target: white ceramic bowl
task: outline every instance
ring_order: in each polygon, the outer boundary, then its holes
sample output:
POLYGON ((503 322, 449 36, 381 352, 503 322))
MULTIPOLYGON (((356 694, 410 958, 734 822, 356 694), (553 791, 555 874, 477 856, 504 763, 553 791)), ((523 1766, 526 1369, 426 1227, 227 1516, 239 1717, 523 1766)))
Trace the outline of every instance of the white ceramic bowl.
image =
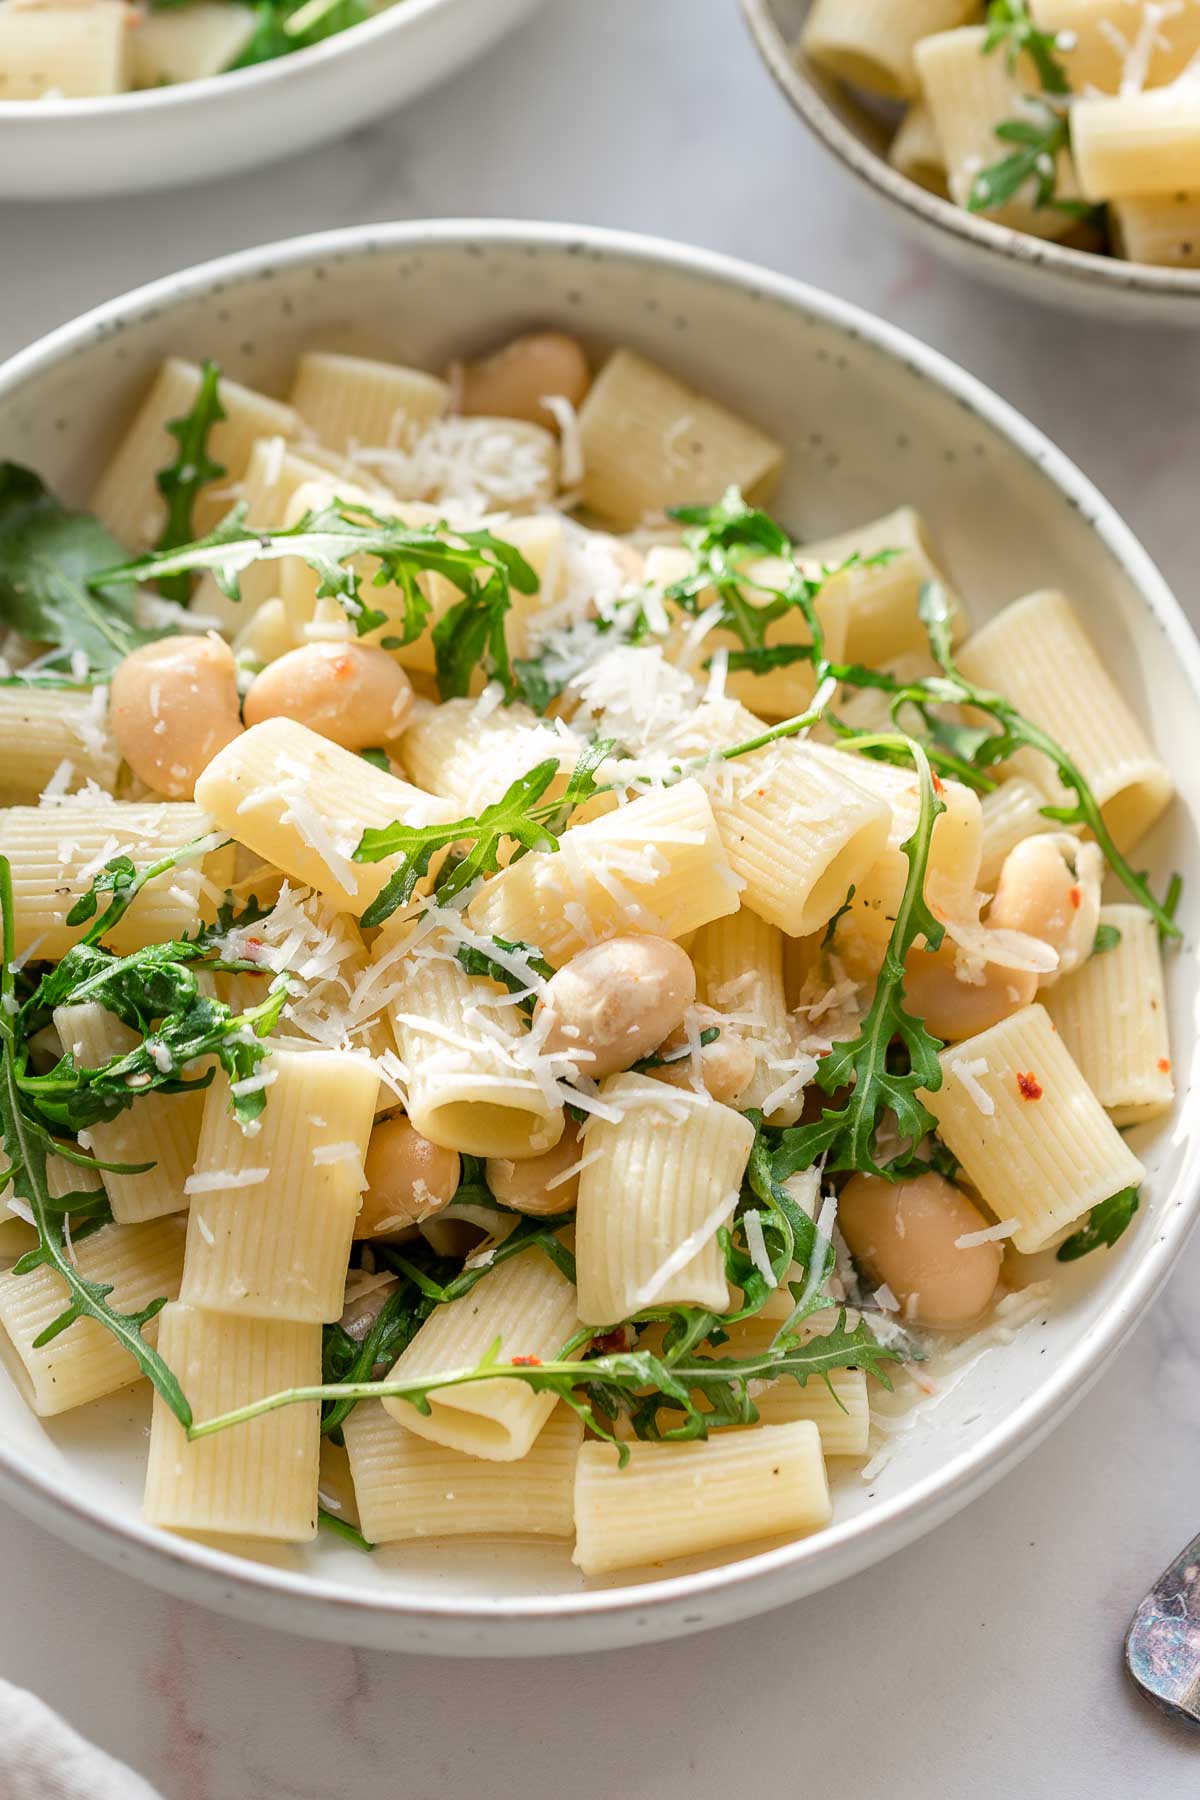
MULTIPOLYGON (((280 391, 299 350, 316 345, 437 365, 539 322, 579 332, 595 347, 628 342, 737 408, 785 441, 791 453, 776 510, 803 536, 839 530, 910 499, 922 507, 977 618, 1036 585, 1060 584, 1074 594, 1136 709, 1172 762, 1182 798, 1144 852, 1154 870, 1182 869, 1189 935, 1200 913, 1200 858, 1191 821, 1200 816, 1200 765, 1189 753, 1200 694, 1200 653, 1163 580, 1108 503, 1035 429, 972 378, 904 334, 827 295, 713 254, 601 230, 489 222, 446 222, 360 228, 246 252, 141 289, 54 333, 0 369, 0 453, 29 462, 69 497, 80 498, 159 359, 170 352, 217 357, 231 376, 280 391)), ((474 1545, 358 1553, 331 1539, 253 1559, 151 1530, 138 1517, 148 1395, 134 1390, 59 1421, 38 1422, 0 1373, 0 1494, 52 1531, 158 1585, 262 1623, 373 1646, 447 1653, 526 1653, 607 1647, 669 1636, 749 1615, 828 1585, 903 1547, 980 1493, 1051 1429, 1126 1337, 1171 1267, 1196 1212, 1198 1095, 1186 1091, 1174 1120, 1139 1146, 1150 1169, 1144 1209, 1118 1249, 1063 1268, 1054 1306, 1009 1347, 987 1354, 868 1487, 855 1472, 839 1479, 836 1524, 822 1535, 731 1560, 707 1559, 585 1591, 563 1548, 474 1545)), ((1169 965, 1175 1057, 1185 1090, 1197 1045, 1193 960, 1180 953, 1169 965)))
POLYGON ((878 111, 818 68, 796 47, 812 0, 740 0, 742 11, 765 64, 796 113, 845 170, 862 182, 912 235, 959 266, 1024 297, 1126 323, 1169 324, 1200 328, 1200 271, 1161 268, 1082 251, 1039 239, 953 205, 892 168, 886 154, 889 133, 878 111))
POLYGON ((401 0, 372 19, 309 48, 259 66, 207 79, 109 97, 0 103, 0 200, 74 199, 163 188, 221 177, 298 153, 357 130, 399 107, 479 56, 536 7, 541 0, 401 0))

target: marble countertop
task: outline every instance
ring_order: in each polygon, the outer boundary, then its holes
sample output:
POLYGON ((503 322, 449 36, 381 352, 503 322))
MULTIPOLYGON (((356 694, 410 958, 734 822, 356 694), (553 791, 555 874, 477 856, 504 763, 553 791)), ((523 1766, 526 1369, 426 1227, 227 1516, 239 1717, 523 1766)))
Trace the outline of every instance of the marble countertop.
MULTIPOLYGON (((983 1500, 919 1545, 835 1591, 754 1622, 676 1644, 557 1662, 438 1662, 363 1653, 253 1630, 143 1588, 69 1550, 17 1516, 0 1512, 0 1674, 31 1687, 176 1800, 465 1800, 478 1795, 543 1800, 569 1790, 581 1800, 713 1800, 733 1789, 887 1792, 891 1800, 1141 1800, 1186 1800, 1200 1784, 1200 1742, 1163 1723, 1124 1683, 1119 1650, 1130 1611, 1160 1569, 1200 1526, 1200 1240, 1115 1367, 1045 1446, 983 1500)), ((258 241, 354 222, 431 215, 503 215, 605 223, 685 239, 775 266, 878 311, 968 366, 1045 429, 1113 498, 1198 620, 1195 497, 1200 454, 1200 337, 1109 326, 1019 303, 967 280, 906 241, 804 134, 758 64, 731 0, 551 0, 546 10, 463 78, 390 121, 292 164, 179 194, 43 208, 0 207, 0 355, 97 302, 161 273, 258 241)))

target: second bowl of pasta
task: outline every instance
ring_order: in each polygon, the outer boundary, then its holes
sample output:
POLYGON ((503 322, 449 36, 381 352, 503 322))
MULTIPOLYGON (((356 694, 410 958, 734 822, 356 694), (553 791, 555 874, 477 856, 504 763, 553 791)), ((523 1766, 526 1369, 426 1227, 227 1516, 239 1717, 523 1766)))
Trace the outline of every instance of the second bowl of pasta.
POLYGON ((401 225, 270 247, 160 283, 58 333, 0 371, 0 782, 0 1130, 12 1175, 0 1229, 0 1490, 66 1535, 170 1587, 259 1619, 365 1643, 463 1653, 615 1645, 742 1616, 831 1583, 932 1527, 1030 1448, 1101 1368, 1165 1275, 1194 1216, 1193 967, 1179 949, 1195 918, 1197 773, 1179 756, 1200 691, 1195 644, 1159 577, 1109 507, 1031 427, 942 359, 836 300, 722 259, 609 233, 494 224, 401 225))
POLYGON ((975 273, 1038 300, 1132 321, 1194 325, 1200 317, 1200 87, 1193 76, 1200 45, 1200 3, 1188 0, 1166 7, 1143 0, 937 0, 913 6, 903 0, 742 0, 742 10, 765 63, 789 102, 821 143, 929 245, 975 273))

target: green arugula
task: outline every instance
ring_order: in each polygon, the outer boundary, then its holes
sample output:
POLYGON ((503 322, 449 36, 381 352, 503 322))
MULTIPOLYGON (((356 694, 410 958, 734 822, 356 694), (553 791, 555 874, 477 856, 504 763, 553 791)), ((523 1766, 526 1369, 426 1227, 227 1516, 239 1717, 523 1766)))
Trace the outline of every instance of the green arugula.
POLYGON ((1041 101, 1043 117, 1005 121, 995 127, 994 135, 1002 142, 1018 147, 974 176, 967 200, 967 211, 976 213, 998 209, 1009 202, 1031 181, 1034 186, 1033 205, 1036 211, 1047 207, 1076 218, 1085 218, 1096 210, 1089 202, 1060 199, 1056 194, 1059 154, 1070 146, 1069 115, 1055 110, 1048 101, 1041 101))
POLYGON ((165 634, 143 629, 136 625, 133 594, 117 584, 110 584, 99 574, 123 555, 122 548, 94 516, 67 508, 52 495, 35 473, 12 462, 0 462, 0 621, 30 640, 55 646, 57 653, 38 666, 59 681, 70 668, 71 652, 86 656, 89 674, 106 678, 130 651, 165 634))
POLYGON ((240 601, 239 573, 257 561, 299 557, 318 575, 317 598, 336 598, 360 636, 395 623, 391 613, 368 605, 354 560, 366 556, 378 561, 369 585, 396 589, 402 605, 400 633, 382 638, 383 648, 401 648, 421 636, 431 614, 431 604, 418 582, 422 574, 440 574, 464 595, 437 625, 433 635, 442 699, 465 693, 477 664, 503 681, 508 694, 515 692, 502 623, 510 605, 510 589, 529 595, 538 591, 538 576, 516 548, 484 530, 453 531, 447 525, 410 527, 367 506, 336 499, 326 506, 308 512, 290 528, 257 528, 246 525, 244 505, 239 505, 203 539, 102 570, 91 578, 93 585, 162 581, 198 571, 209 571, 226 597, 240 601))
MULTIPOLYGON (((410 1378, 328 1384, 286 1390, 188 1427, 189 1438, 198 1440, 291 1404, 377 1398, 403 1399, 426 1416, 431 1410, 429 1397, 434 1391, 497 1379, 516 1380, 536 1392, 552 1392, 579 1414, 596 1434, 615 1443, 603 1410, 597 1410, 588 1390, 594 1386, 607 1396, 622 1396, 631 1409, 638 1436, 673 1442, 706 1438, 713 1429, 754 1423, 759 1418, 748 1388, 756 1381, 792 1378, 802 1386, 813 1377, 825 1379, 837 1368, 861 1368, 888 1386, 886 1367, 900 1359, 898 1353, 879 1346, 864 1324, 847 1331, 844 1311, 832 1332, 800 1344, 787 1340, 755 1355, 737 1358, 692 1356, 672 1362, 642 1349, 605 1354, 579 1362, 562 1356, 542 1363, 534 1359, 499 1362, 499 1339, 477 1364, 410 1378), (662 1411, 678 1415, 678 1421, 663 1428, 656 1415, 662 1411)), ((621 1464, 628 1460, 628 1446, 616 1443, 621 1464)))
POLYGON ((319 1503, 317 1511, 317 1522, 319 1527, 341 1538, 363 1552, 371 1552, 375 1547, 358 1528, 323 1505, 319 1503))
POLYGON ((1138 1189, 1133 1186, 1121 1190, 1091 1210, 1087 1224, 1065 1240, 1057 1249, 1057 1260, 1064 1262, 1076 1260, 1102 1247, 1111 1247, 1118 1241, 1130 1224, 1140 1205, 1138 1189))
MULTIPOLYGON (((505 987, 510 993, 523 995, 517 1004, 519 1010, 531 1016, 536 1004, 536 996, 528 992, 528 982, 503 963, 498 961, 481 946, 463 942, 455 950, 456 959, 468 974, 486 977, 505 987)), ((532 946, 520 941, 510 941, 497 936, 489 940, 503 953, 519 955, 533 973, 546 980, 553 977, 555 970, 532 946)))
POLYGON ((1010 153, 974 176, 967 200, 967 210, 973 213, 999 209, 1032 183, 1034 209, 1049 208, 1081 220, 1101 211, 1089 202, 1060 199, 1057 195, 1058 157, 1070 147, 1070 120, 1065 101, 1070 92, 1069 76, 1055 53, 1061 46, 1057 34, 1038 29, 1024 0, 990 0, 982 52, 987 55, 1003 47, 1010 74, 1017 71, 1022 54, 1029 55, 1038 76, 1041 95, 1028 97, 1031 107, 1040 107, 1041 117, 1006 120, 995 127, 994 134, 1001 143, 1017 146, 1010 153))
POLYGON ((1108 923, 1102 923, 1097 927, 1092 948, 1092 954, 1102 954, 1116 947, 1121 942, 1122 936, 1120 929, 1108 923))
MULTIPOLYGON (((690 1059, 692 1052, 690 1047, 682 1046, 667 1056, 655 1051, 631 1064, 630 1072, 644 1073, 663 1067, 674 1067, 690 1059)), ((717 1026, 710 1026, 702 1030, 699 1035, 699 1044, 702 1049, 719 1039, 722 1030, 717 1026)))
MULTIPOLYGON (((207 358, 202 365, 200 384, 191 409, 186 415, 168 422, 165 429, 176 439, 178 450, 174 461, 156 474, 156 485, 166 504, 166 518, 155 549, 160 552, 170 551, 194 538, 193 515, 196 498, 203 485, 222 478, 228 471, 208 454, 208 442, 212 427, 226 416, 219 398, 220 368, 207 358)), ((180 605, 187 605, 191 595, 191 577, 186 572, 160 581, 160 593, 180 605)))
POLYGON ((836 1042, 819 1061, 815 1082, 827 1094, 850 1088, 843 1105, 823 1111, 819 1120, 785 1129, 771 1167, 778 1180, 814 1165, 822 1156, 829 1171, 858 1170, 894 1180, 890 1165, 879 1165, 876 1138, 885 1113, 893 1113, 901 1135, 914 1144, 937 1126, 917 1090, 938 1090, 943 1079, 938 1054, 943 1045, 904 1006, 905 957, 921 940, 929 953, 939 948, 945 931, 924 900, 924 883, 934 822, 946 807, 934 791, 932 774, 923 747, 910 740, 902 740, 916 765, 920 789, 918 817, 912 833, 901 847, 910 867, 870 1007, 854 1040, 836 1042), (888 1053, 897 1038, 906 1052, 907 1069, 893 1069, 888 1053))
MULTIPOLYGON (((254 0, 254 31, 239 55, 229 66, 230 71, 256 66, 314 45, 370 18, 373 12, 365 0, 288 0, 254 0)), ((155 0, 155 5, 162 6, 165 0, 155 0)))
POLYGON ((500 799, 486 806, 478 816, 435 825, 415 826, 397 822, 385 827, 366 829, 354 853, 354 861, 372 863, 398 856, 404 859, 362 916, 364 926, 376 926, 411 899, 419 880, 428 874, 434 855, 457 845, 460 853, 444 862, 433 894, 437 904, 447 904, 485 874, 498 872, 505 843, 516 845, 510 862, 531 850, 557 851, 559 837, 576 807, 601 790, 595 772, 613 748, 611 740, 599 740, 582 752, 560 799, 547 801, 542 798, 560 772, 557 758, 544 760, 512 782, 500 799))
POLYGON ((1055 53, 1061 48, 1058 34, 1039 29, 1031 17, 1026 0, 990 0, 987 10, 983 54, 989 54, 1002 47, 1010 73, 1015 73, 1022 53, 1027 53, 1035 65, 1042 90, 1047 93, 1065 95, 1071 92, 1067 72, 1055 53))
POLYGON ((48 1343, 80 1318, 92 1318, 110 1332, 127 1350, 185 1428, 192 1424, 191 1409, 176 1377, 144 1338, 144 1329, 168 1301, 165 1295, 135 1313, 122 1313, 110 1304, 112 1284, 91 1281, 80 1272, 67 1248, 65 1215, 57 1210, 49 1192, 46 1168, 48 1153, 60 1150, 38 1119, 29 1115, 23 1088, 24 1049, 18 1039, 15 1024, 13 906, 11 867, 6 857, 0 856, 0 938, 3 942, 0 969, 0 1137, 9 1161, 8 1175, 15 1195, 29 1206, 38 1234, 40 1256, 64 1282, 69 1302, 65 1310, 35 1339, 35 1348, 48 1343))

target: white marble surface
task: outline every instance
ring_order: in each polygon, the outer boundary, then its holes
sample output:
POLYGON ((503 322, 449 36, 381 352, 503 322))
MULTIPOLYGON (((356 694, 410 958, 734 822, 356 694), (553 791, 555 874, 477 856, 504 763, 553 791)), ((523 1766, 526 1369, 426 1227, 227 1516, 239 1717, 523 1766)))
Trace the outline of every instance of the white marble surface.
MULTIPOLYGON (((579 1795, 579 1800, 712 1800, 733 1790, 888 1793, 892 1800, 1184 1800, 1200 1787, 1200 1744, 1163 1724, 1123 1683, 1119 1644, 1130 1610, 1161 1567, 1200 1525, 1200 1241, 1116 1368, 1024 1468, 933 1538, 837 1591, 750 1624, 675 1645, 557 1663, 443 1663, 354 1653, 251 1630, 145 1590, 63 1548, 18 1517, 0 1514, 0 1673, 30 1686, 178 1800, 353 1800, 579 1795)), ((425 215, 507 215, 604 222, 694 241, 774 265, 878 310, 970 367, 1044 427, 1113 497, 1198 618, 1196 484, 1200 455, 1200 336, 1127 331, 1021 306, 970 283, 904 242, 867 196, 830 170, 758 67, 731 0, 551 0, 546 12, 479 68, 397 119, 296 164, 216 187, 104 205, 0 209, 0 354, 141 280, 245 244, 350 222, 425 215)))

